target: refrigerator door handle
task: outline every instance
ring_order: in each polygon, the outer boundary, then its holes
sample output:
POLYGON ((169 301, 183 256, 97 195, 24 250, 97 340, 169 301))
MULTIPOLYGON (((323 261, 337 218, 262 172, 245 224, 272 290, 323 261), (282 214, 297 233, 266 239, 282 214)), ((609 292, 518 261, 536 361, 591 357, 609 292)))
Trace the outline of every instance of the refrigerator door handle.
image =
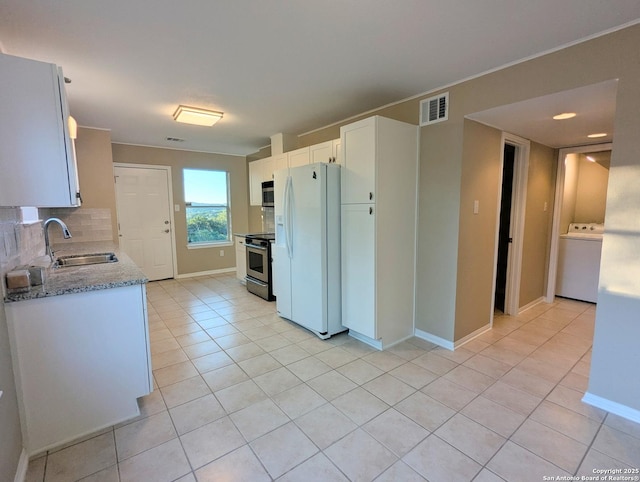
POLYGON ((288 175, 286 182, 284 196, 284 220, 285 242, 289 258, 292 258, 293 254, 292 240, 291 217, 291 200, 292 178, 288 175))

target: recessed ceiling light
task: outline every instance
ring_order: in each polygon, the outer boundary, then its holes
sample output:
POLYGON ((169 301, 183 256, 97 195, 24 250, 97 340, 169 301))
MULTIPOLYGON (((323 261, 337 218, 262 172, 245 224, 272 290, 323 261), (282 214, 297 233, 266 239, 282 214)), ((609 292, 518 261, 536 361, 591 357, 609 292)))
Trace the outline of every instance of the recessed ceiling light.
POLYGON ((595 138, 606 137, 607 135, 607 133, 592 133, 594 134, 590 134, 586 137, 591 138, 595 138))
POLYGON ((179 105, 173 115, 174 119, 179 122, 203 126, 212 126, 222 118, 223 113, 204 109, 180 105, 179 105))
POLYGON ((596 159, 591 156, 586 156, 586 159, 591 162, 596 162, 596 159))
POLYGON ((576 116, 577 114, 573 112, 564 112, 566 113, 561 113, 554 116, 553 117, 554 120, 563 120, 572 118, 576 116))

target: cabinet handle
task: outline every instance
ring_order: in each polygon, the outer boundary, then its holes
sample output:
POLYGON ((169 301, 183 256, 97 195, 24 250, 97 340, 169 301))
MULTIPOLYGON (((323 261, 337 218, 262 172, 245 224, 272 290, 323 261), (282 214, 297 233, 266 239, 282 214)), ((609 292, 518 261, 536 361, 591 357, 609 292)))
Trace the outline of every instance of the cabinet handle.
POLYGON ((371 191, 369 194, 369 200, 372 200, 373 198, 373 194, 371 191))
POLYGON ((167 229, 163 231, 166 233, 169 233, 170 231, 171 230, 167 229))
POLYGON ((369 207, 369 214, 372 215, 373 213, 373 208, 371 207, 369 207))

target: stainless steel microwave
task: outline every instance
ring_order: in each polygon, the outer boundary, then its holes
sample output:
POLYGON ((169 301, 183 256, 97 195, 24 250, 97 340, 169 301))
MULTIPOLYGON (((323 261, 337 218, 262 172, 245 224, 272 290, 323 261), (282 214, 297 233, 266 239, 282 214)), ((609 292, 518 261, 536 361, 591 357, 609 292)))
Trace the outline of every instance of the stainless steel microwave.
POLYGON ((262 183, 262 207, 274 207, 274 181, 267 181, 262 183))

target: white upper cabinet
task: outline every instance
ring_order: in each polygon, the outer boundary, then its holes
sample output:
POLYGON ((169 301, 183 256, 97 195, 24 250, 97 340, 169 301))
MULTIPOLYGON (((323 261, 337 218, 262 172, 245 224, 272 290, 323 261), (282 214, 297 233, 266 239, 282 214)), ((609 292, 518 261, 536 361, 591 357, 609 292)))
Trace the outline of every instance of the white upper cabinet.
POLYGON ((305 147, 288 152, 288 158, 289 168, 305 165, 310 163, 310 147, 305 147))
POLYGON ((0 92, 0 164, 0 206, 70 207, 79 205, 78 182, 72 141, 69 136, 68 121, 69 115, 62 70, 52 64, 0 54, 0 77, 2 81, 0 92))
POLYGON ((339 149, 340 151, 340 138, 335 140, 329 141, 310 146, 310 162, 313 163, 321 162, 326 163, 339 163, 338 160, 340 156, 339 149))
POLYGON ((310 159, 311 163, 316 163, 320 162, 329 163, 333 162, 334 153, 333 150, 333 141, 327 141, 316 145, 310 146, 310 159))
POLYGON ((262 182, 273 180, 274 164, 274 157, 270 157, 254 161, 249 163, 249 178, 250 206, 262 206, 262 182))
POLYGON ((272 156, 273 162, 273 170, 275 173, 275 171, 288 168, 288 156, 286 152, 282 154, 272 156))
POLYGON ((372 117, 341 128, 342 150, 345 154, 345 158, 341 161, 346 168, 342 172, 342 204, 352 204, 376 202, 376 168, 378 161, 378 153, 376 149, 376 133, 377 129, 376 118, 372 117))
POLYGON ((339 137, 338 139, 334 139, 332 142, 334 154, 334 160, 333 162, 337 164, 342 164, 341 140, 339 137))

